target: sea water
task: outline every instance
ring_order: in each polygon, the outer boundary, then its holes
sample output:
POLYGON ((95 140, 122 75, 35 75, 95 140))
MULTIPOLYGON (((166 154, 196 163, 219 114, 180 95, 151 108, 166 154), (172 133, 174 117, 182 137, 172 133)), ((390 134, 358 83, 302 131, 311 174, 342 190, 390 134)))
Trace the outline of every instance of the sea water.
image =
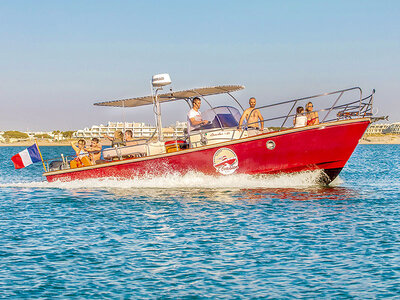
MULTIPOLYGON (((114 179, 48 183, 43 180, 41 163, 19 170, 14 170, 10 157, 24 148, 18 147, 0 147, 0 297, 13 298, 180 298, 400 298, 400 145, 359 145, 338 179, 329 188, 316 185, 317 172, 306 172, 298 174, 254 177, 242 175, 215 177, 194 173, 183 176, 172 174, 154 178, 144 178, 120 181, 114 179)), ((70 153, 69 147, 41 147, 44 157, 59 157, 60 153, 70 153)))

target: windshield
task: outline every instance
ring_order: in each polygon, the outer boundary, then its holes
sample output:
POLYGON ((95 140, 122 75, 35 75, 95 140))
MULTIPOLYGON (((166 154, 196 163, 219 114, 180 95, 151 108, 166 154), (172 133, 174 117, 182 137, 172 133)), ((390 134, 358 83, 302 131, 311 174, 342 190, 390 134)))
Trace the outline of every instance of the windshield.
POLYGON ((230 106, 222 106, 216 107, 208 110, 202 113, 202 119, 210 121, 210 123, 206 125, 202 126, 195 130, 200 130, 218 128, 229 128, 238 126, 241 115, 238 109, 230 106))

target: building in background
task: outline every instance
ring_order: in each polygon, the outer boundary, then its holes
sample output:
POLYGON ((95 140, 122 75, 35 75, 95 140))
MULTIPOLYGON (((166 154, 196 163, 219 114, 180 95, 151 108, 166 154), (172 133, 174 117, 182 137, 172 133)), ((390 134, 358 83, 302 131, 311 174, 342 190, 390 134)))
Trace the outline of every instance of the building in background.
POLYGON ((384 134, 400 134, 400 122, 395 123, 389 124, 389 126, 385 129, 383 131, 384 134))
POLYGON ((365 133, 365 135, 383 134, 383 130, 387 128, 390 125, 388 124, 373 124, 369 126, 365 133))
MULTIPOLYGON (((94 138, 92 137, 102 138, 104 135, 113 136, 115 131, 119 130, 121 131, 132 130, 134 138, 148 138, 152 136, 156 129, 155 126, 143 123, 125 122, 108 122, 108 125, 94 125, 89 128, 88 127, 81 130, 76 131, 73 135, 73 137, 78 138, 94 138)), ((163 129, 164 136, 167 138, 173 138, 183 136, 186 128, 186 122, 176 122, 175 124, 163 129)))
POLYGON ((366 135, 385 134, 400 134, 400 122, 395 122, 397 123, 387 124, 373 124, 369 126, 365 134, 366 135))
POLYGON ((47 136, 51 138, 52 140, 54 137, 54 136, 53 132, 33 131, 25 131, 24 134, 25 132, 28 136, 29 140, 33 140, 39 136, 47 136))

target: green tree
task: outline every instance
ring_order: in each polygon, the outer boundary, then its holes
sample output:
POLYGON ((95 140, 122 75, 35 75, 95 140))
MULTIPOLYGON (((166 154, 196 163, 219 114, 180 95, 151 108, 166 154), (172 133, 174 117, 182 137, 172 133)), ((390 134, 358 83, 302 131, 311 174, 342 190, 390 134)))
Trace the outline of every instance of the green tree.
POLYGON ((28 134, 22 132, 16 131, 6 131, 5 133, 4 131, 3 137, 7 139, 12 139, 10 138, 19 139, 25 139, 29 138, 28 134))
POLYGON ((47 134, 38 134, 34 135, 34 137, 44 139, 44 138, 48 139, 52 139, 50 138, 52 137, 47 134))
POLYGON ((52 132, 54 141, 55 140, 59 140, 60 138, 60 134, 62 137, 62 132, 59 130, 55 130, 53 131, 52 132))
POLYGON ((62 133, 62 134, 64 138, 71 139, 73 134, 75 131, 65 131, 63 132, 62 133))

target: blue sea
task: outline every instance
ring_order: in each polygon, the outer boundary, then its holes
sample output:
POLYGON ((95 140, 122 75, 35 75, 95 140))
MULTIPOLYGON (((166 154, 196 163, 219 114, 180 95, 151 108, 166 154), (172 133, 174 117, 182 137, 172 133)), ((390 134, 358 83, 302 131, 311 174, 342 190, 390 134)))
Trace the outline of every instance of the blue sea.
MULTIPOLYGON (((120 181, 115 179, 78 181, 69 183, 46 183, 42 177, 42 164, 36 164, 21 170, 14 170, 10 157, 24 147, 0 147, 0 298, 136 299, 145 298, 179 299, 318 298, 400 298, 400 145, 359 145, 339 177, 328 188, 316 185, 317 172, 257 177, 238 175, 216 178, 195 173, 180 176, 176 174, 120 181)), ((59 153, 72 153, 69 147, 41 147, 44 157, 59 157, 59 153)))

